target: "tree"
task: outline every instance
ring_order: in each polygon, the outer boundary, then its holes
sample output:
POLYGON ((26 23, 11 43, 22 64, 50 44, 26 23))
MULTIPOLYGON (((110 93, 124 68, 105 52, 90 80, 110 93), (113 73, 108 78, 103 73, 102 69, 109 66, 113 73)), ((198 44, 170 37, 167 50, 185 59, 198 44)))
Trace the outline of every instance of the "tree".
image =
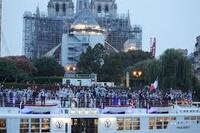
POLYGON ((35 74, 35 76, 63 76, 64 74, 64 68, 59 64, 58 63, 54 58, 46 57, 42 57, 44 58, 36 59, 33 63, 35 67, 36 67, 37 71, 35 74))
POLYGON ((2 58, 2 59, 11 63, 16 64, 16 67, 25 73, 30 76, 32 76, 32 75, 36 70, 36 69, 31 63, 28 58, 27 58, 24 56, 10 56, 6 57, 2 58))
MULTIPOLYGON (((142 71, 142 74, 141 79, 145 81, 143 82, 147 85, 148 85, 154 82, 159 76, 161 72, 161 65, 159 61, 154 59, 146 59, 148 60, 141 61, 137 63, 131 67, 130 66, 129 71, 131 74, 132 75, 131 71, 132 73, 134 70, 138 70, 142 71)), ((130 77, 134 78, 133 76, 130 77)))
POLYGON ((193 97, 194 102, 195 101, 199 101, 200 99, 200 83, 198 79, 193 75, 192 76, 192 89, 193 87, 192 92, 194 94, 193 97))
POLYGON ((105 50, 102 44, 97 44, 93 49, 90 47, 89 46, 86 52, 81 54, 80 59, 80 60, 77 65, 79 73, 97 73, 98 75, 98 81, 110 81, 120 84, 124 76, 124 75, 123 71, 129 66, 131 66, 139 61, 147 59, 150 59, 151 57, 150 53, 141 51, 130 51, 126 53, 125 52, 115 53, 109 55, 105 53, 105 50))
POLYGON ((148 59, 152 59, 151 54, 149 52, 145 52, 140 50, 135 50, 137 51, 130 51, 125 53, 125 52, 120 53, 120 54, 122 58, 123 64, 123 68, 125 69, 129 66, 131 66, 141 61, 147 60, 148 59))
POLYGON ((78 72, 81 73, 99 73, 101 68, 103 64, 103 59, 105 54, 105 50, 103 46, 104 45, 98 44, 92 49, 90 46, 88 47, 86 52, 81 54, 80 56, 80 60, 77 64, 78 72))
POLYGON ((160 87, 164 89, 176 88, 181 89, 185 91, 192 88, 192 70, 190 61, 186 57, 176 50, 174 49, 169 49, 165 51, 163 55, 161 55, 160 59, 159 59, 161 63, 161 69, 162 69, 160 77, 160 87))
POLYGON ((0 81, 3 82, 15 82, 13 81, 17 82, 19 79, 23 79, 27 76, 26 73, 25 73, 21 70, 17 68, 15 63, 10 62, 3 59, 0 59, 0 81))
POLYGON ((180 89, 184 91, 186 91, 193 88, 194 84, 196 84, 193 79, 191 64, 188 58, 178 51, 174 49, 168 49, 162 54, 158 60, 152 59, 142 61, 137 63, 131 67, 129 67, 129 71, 132 72, 135 68, 136 70, 138 69, 142 71, 143 73, 142 78, 147 85, 151 84, 152 83, 158 78, 158 81, 159 89, 161 89, 165 91, 169 90, 171 88, 180 89))
POLYGON ((104 64, 101 70, 101 73, 97 74, 100 76, 98 76, 100 81, 105 81, 103 82, 107 81, 110 82, 114 82, 118 84, 120 84, 121 80, 122 80, 123 70, 123 66, 122 61, 119 55, 117 54, 115 55, 109 55, 104 58, 104 64))
POLYGON ((123 80, 125 74, 124 73, 125 69, 127 69, 127 67, 132 66, 138 62, 141 61, 148 59, 151 59, 151 57, 150 53, 146 52, 145 52, 138 50, 139 51, 135 51, 123 52, 117 53, 106 56, 106 58, 104 58, 104 64, 101 71, 102 72, 100 76, 101 76, 101 81, 111 81, 116 83, 121 84, 123 80))

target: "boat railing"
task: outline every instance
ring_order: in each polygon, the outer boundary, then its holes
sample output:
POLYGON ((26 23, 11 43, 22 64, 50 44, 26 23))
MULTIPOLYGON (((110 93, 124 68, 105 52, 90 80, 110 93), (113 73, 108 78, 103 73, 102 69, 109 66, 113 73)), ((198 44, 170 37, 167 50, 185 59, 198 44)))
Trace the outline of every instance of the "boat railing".
POLYGON ((192 106, 193 105, 197 107, 200 108, 200 102, 192 102, 192 106))
MULTIPOLYGON (((104 98, 106 97, 98 98, 84 98, 86 97, 80 98, 75 98, 77 97, 69 98, 58 98, 54 97, 54 98, 49 97, 47 98, 39 98, 19 99, 0 99, 0 107, 13 107, 24 108, 24 106, 48 106, 55 105, 62 108, 95 108, 114 107, 125 107, 130 106, 134 108, 144 108, 170 106, 174 104, 190 104, 189 102, 185 101, 174 101, 156 100, 157 99, 149 100, 150 99, 143 100, 128 98, 104 98)), ((200 103, 198 103, 198 107, 200 107, 200 103)), ((195 103, 196 102, 192 103, 195 104, 195 103)))

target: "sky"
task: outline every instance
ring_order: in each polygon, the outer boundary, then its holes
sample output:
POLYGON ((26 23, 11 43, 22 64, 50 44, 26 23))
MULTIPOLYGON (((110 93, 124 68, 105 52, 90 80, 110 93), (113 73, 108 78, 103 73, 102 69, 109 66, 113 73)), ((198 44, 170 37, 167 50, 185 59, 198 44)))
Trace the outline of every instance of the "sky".
MULTIPOLYGON (((157 48, 156 55, 158 56, 162 54, 166 49, 171 48, 177 48, 188 49, 189 53, 193 52, 197 36, 200 35, 200 0, 116 0, 118 7, 118 13, 127 13, 129 10, 132 25, 137 24, 141 25, 143 29, 143 50, 149 51, 150 47, 150 37, 157 37, 157 48)), ((47 4, 49 0, 3 0, 2 37, 2 56, 13 55, 21 55, 23 48, 23 15, 24 11, 30 11, 35 12, 37 5, 39 5, 41 11, 47 12, 47 4)))

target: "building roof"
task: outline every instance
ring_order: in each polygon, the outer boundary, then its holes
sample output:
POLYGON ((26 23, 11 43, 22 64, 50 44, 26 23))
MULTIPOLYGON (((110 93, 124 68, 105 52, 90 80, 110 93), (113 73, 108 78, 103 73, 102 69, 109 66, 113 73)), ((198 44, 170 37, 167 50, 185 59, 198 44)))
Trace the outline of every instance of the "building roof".
POLYGON ((99 25, 96 20, 95 18, 89 9, 83 9, 82 11, 78 13, 73 24, 74 25, 82 24, 87 25, 92 25, 95 26, 93 25, 99 26, 99 25))

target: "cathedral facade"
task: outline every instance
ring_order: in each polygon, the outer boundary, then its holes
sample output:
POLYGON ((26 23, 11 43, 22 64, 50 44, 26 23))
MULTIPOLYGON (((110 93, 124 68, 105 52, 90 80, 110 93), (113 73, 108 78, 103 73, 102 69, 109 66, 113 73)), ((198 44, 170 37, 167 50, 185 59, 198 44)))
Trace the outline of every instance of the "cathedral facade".
MULTIPOLYGON (((105 43, 110 45, 119 51, 126 51, 127 47, 136 50, 142 50, 142 28, 136 25, 132 26, 131 23, 129 13, 125 14, 117 14, 117 7, 116 0, 76 0, 76 7, 73 0, 49 0, 47 6, 47 10, 48 14, 46 15, 38 10, 37 8, 36 13, 26 12, 24 14, 24 27, 23 31, 24 53, 29 59, 39 58, 43 56, 50 51, 62 43, 62 38, 63 34, 69 34, 72 26, 75 21, 80 17, 80 13, 84 15, 82 12, 88 9, 90 13, 91 11, 92 16, 101 28, 105 30, 105 43)), ((61 56, 60 52, 55 52, 55 56, 60 62, 61 56)), ((61 51, 61 48, 59 49, 56 51, 61 51)))

